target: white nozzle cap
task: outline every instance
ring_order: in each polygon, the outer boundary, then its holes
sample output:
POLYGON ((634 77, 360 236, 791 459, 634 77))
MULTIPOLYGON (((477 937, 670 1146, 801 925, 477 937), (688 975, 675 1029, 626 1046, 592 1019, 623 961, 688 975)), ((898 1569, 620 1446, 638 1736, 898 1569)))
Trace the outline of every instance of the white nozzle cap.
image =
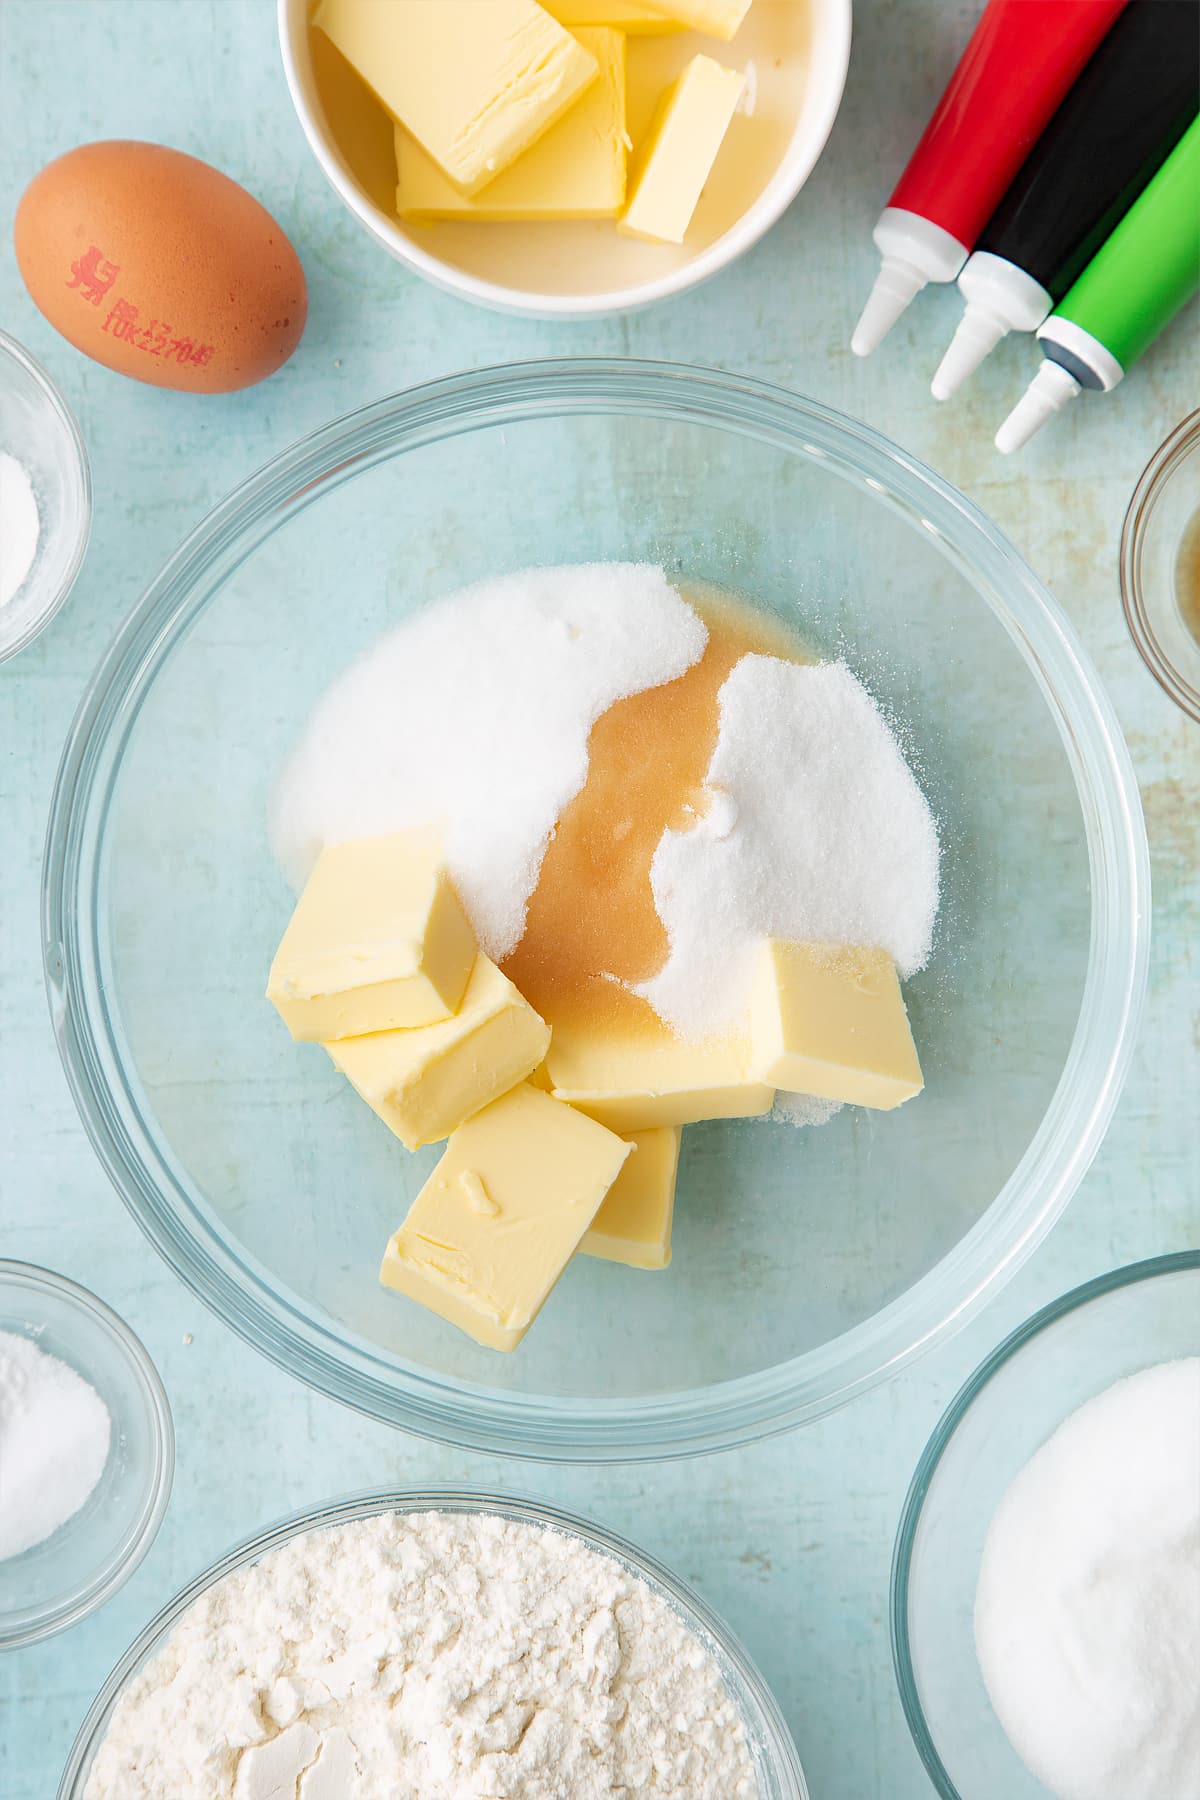
POLYGON ((1043 362, 1023 396, 996 433, 995 446, 1002 454, 1009 454, 1023 447, 1050 418, 1065 407, 1081 390, 1081 384, 1060 364, 1048 360, 1043 362))
POLYGON ((952 340, 931 382, 931 391, 936 400, 943 401, 951 397, 1009 331, 1008 323, 984 305, 969 302, 952 340))
POLYGON ((851 341, 853 353, 865 357, 875 349, 912 300, 929 281, 951 282, 962 268, 967 253, 965 247, 947 231, 922 216, 903 208, 886 207, 875 226, 873 237, 883 263, 851 341))
POLYGON ((933 380, 932 392, 938 400, 948 399, 1010 330, 1035 331, 1047 317, 1053 305, 1052 296, 1039 282, 1011 261, 986 251, 976 251, 968 258, 957 279, 966 303, 966 312, 933 380))
POLYGON ((894 257, 886 256, 851 339, 851 349, 856 356, 865 357, 874 351, 914 298, 927 285, 927 277, 911 264, 894 257))

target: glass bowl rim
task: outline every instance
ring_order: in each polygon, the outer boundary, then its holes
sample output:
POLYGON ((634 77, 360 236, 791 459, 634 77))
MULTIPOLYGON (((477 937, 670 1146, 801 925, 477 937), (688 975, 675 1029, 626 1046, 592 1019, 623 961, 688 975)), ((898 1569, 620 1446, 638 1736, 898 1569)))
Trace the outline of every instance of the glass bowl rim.
POLYGON ((65 603, 79 574, 90 537, 93 511, 90 463, 80 427, 58 386, 46 370, 16 338, 0 328, 0 358, 6 357, 21 367, 41 392, 57 419, 72 450, 80 480, 80 514, 72 552, 59 584, 46 604, 41 607, 18 638, 8 645, 0 645, 0 664, 14 657, 42 632, 65 603))
POLYGON ((1167 655, 1156 631, 1141 580, 1142 550, 1154 511, 1165 487, 1190 456, 1200 453, 1200 408, 1186 415, 1153 454, 1140 477, 1129 504, 1122 527, 1119 557, 1122 603, 1128 630, 1139 655, 1162 689, 1188 717, 1200 723, 1200 692, 1167 655))
POLYGON ((183 1586, 153 1617, 113 1667, 78 1730, 58 1790, 57 1800, 79 1800, 78 1781, 86 1759, 98 1745, 100 1732, 131 1676, 193 1603, 220 1580, 302 1533, 393 1512, 408 1514, 432 1511, 495 1514, 510 1520, 544 1527, 579 1538, 591 1549, 611 1557, 664 1593, 688 1628, 717 1645, 757 1706, 763 1730, 760 1735, 774 1773, 782 1785, 782 1800, 808 1800, 808 1790, 797 1747, 777 1701, 748 1652, 718 1613, 680 1577, 653 1556, 604 1526, 540 1499, 471 1485, 442 1488, 376 1488, 361 1490, 291 1513, 241 1539, 183 1586))
POLYGON ((128 614, 86 689, 65 745, 51 804, 43 879, 44 964, 56 1039, 84 1127, 122 1198, 178 1275, 241 1336, 324 1393, 406 1429, 480 1451, 554 1461, 663 1459, 755 1440, 827 1412, 882 1380, 966 1321, 1033 1251, 1064 1208, 1101 1142, 1128 1066, 1146 982, 1149 911, 1149 851, 1132 764, 1113 710, 1065 615, 1006 539, 966 497, 880 434, 836 411, 758 380, 669 363, 567 358, 467 371, 376 401, 307 435, 242 483, 193 530, 128 614), (818 461, 930 532, 1016 641, 1055 720, 1078 793, 1088 850, 1092 914, 1087 974, 1072 1044, 1047 1112, 1008 1181, 969 1231, 909 1289, 850 1331, 773 1368, 669 1395, 612 1401, 505 1392, 403 1363, 311 1316, 220 1239, 154 1145, 124 1078, 98 967, 97 883, 104 822, 125 744, 157 670, 227 577, 290 515, 361 468, 474 428, 592 415, 639 417, 715 428, 818 461))
POLYGON ((1128 1287, 1182 1272, 1200 1273, 1200 1249, 1170 1253, 1124 1265, 1086 1281, 1046 1304, 1020 1324, 980 1362, 947 1406, 923 1450, 907 1492, 894 1545, 890 1581, 889 1614, 893 1665, 905 1718, 920 1759, 941 1800, 966 1800, 946 1770, 933 1738, 916 1679, 908 1633, 908 1604, 912 1555, 924 1505, 945 1452, 969 1411, 995 1377, 1022 1351, 1065 1318, 1128 1287))
MULTIPOLYGON (((139 1511, 116 1554, 61 1599, 39 1610, 27 1609, 13 1616, 9 1625, 0 1613, 0 1650, 21 1648, 75 1625, 110 1599, 142 1562, 162 1525, 172 1490, 175 1458, 173 1421, 169 1402, 159 1372, 138 1336, 104 1301, 87 1289, 55 1271, 18 1260, 4 1258, 0 1260, 0 1283, 36 1294, 47 1294, 64 1302, 121 1351, 148 1405, 151 1419, 152 1466, 139 1511)), ((88 1379, 87 1369, 77 1371, 88 1379)))

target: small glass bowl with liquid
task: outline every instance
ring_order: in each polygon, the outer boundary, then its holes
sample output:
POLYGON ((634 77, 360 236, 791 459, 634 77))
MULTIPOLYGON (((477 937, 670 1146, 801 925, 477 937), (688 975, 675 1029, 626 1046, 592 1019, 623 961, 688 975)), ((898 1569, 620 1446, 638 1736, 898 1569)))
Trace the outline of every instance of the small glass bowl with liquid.
POLYGON ((1136 648, 1161 686, 1187 715, 1200 723, 1200 413, 1198 409, 1185 418, 1157 450, 1137 485, 1124 522, 1120 554, 1121 589, 1126 617, 1136 648))

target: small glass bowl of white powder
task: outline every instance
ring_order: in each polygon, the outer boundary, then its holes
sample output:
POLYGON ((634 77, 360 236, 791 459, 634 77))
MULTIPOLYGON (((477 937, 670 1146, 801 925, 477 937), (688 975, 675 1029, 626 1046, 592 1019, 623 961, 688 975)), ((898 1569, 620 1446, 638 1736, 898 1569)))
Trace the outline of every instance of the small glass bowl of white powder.
POLYGON ((142 1344, 115 1314, 93 1295, 60 1275, 23 1263, 0 1259, 0 1527, 0 1650, 25 1645, 74 1624, 108 1599, 136 1568, 153 1542, 166 1510, 175 1465, 171 1412, 161 1381, 142 1344))
POLYGON ((51 378, 17 341, 0 331, 0 663, 27 646, 62 606, 77 576, 87 544, 91 520, 91 491, 87 455, 77 423, 51 378))
POLYGON ((778 1706, 744 1651, 700 1599, 653 1559, 598 1526, 538 1502, 474 1490, 364 1493, 295 1515, 231 1550, 170 1602, 116 1666, 80 1729, 60 1785, 60 1800, 265 1800, 287 1793, 301 1800, 362 1800, 385 1791, 437 1800, 502 1792, 512 1800, 555 1794, 573 1800, 639 1793, 687 1794, 690 1800, 809 1800, 801 1764, 778 1706))
POLYGON ((1200 1286, 1200 1252, 1183 1252, 1123 1268, 1074 1290, 1027 1321, 981 1364, 943 1416, 917 1468, 902 1517, 893 1564, 892 1641, 902 1701, 920 1755, 942 1800, 1180 1800, 1200 1793, 1200 1286))

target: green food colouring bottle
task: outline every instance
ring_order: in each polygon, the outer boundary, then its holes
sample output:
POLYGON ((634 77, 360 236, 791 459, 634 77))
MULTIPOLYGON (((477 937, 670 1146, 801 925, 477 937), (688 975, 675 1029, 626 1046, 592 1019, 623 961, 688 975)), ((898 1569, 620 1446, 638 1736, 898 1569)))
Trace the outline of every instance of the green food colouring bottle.
POLYGON ((1007 454, 1023 446, 1052 415, 1060 410, 1084 388, 1108 392, 1200 286, 1200 118, 1191 127, 1037 334, 1046 358, 1026 392, 995 436, 996 448, 1007 454))

